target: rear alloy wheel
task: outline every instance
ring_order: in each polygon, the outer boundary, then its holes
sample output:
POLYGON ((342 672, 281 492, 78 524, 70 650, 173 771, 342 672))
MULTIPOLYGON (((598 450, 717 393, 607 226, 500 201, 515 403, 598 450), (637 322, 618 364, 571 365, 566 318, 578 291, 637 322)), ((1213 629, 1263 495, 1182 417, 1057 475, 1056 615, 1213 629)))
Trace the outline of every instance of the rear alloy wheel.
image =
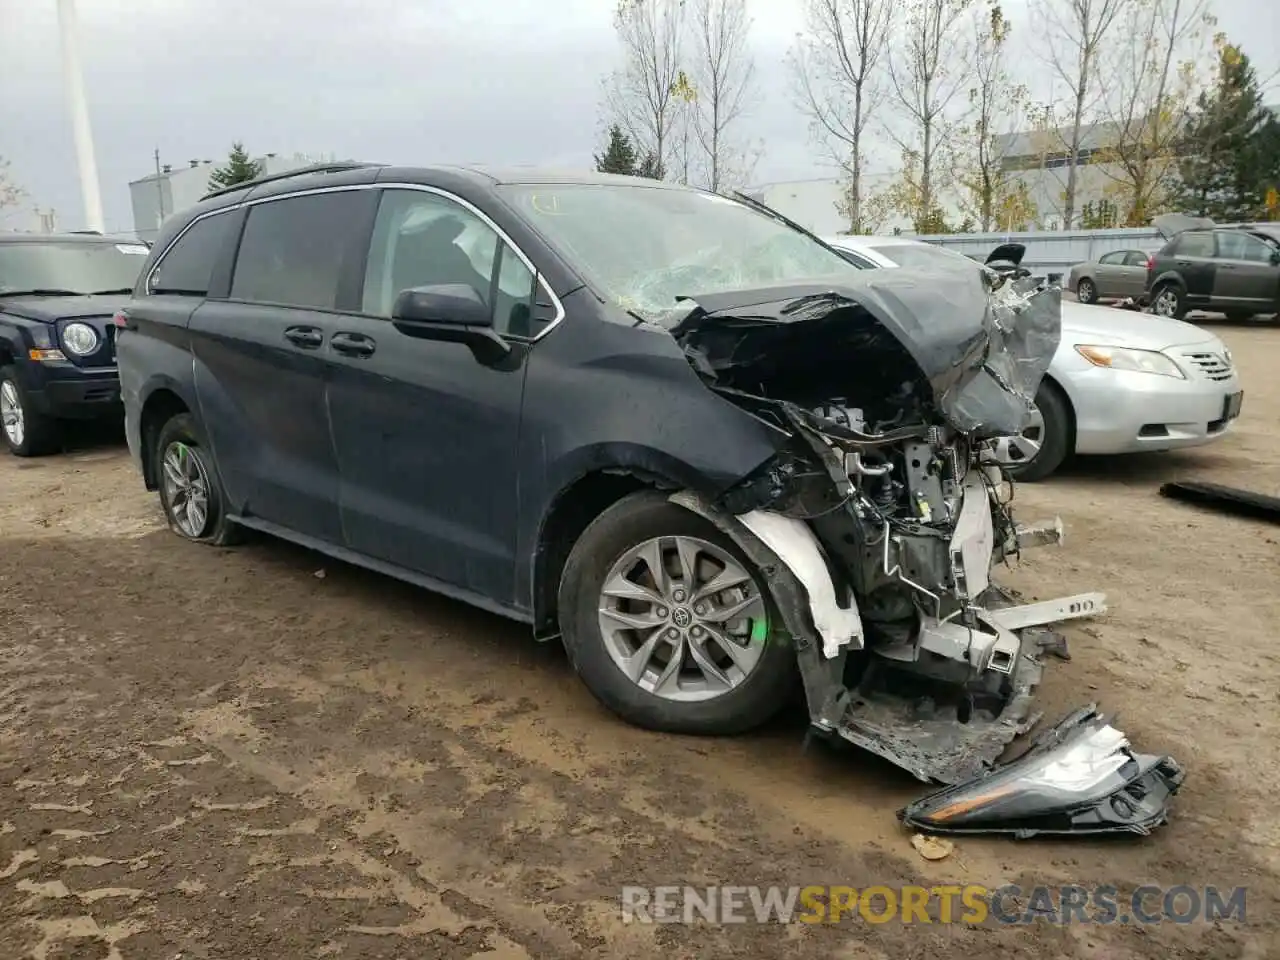
POLYGON ((1097 291, 1093 282, 1088 279, 1081 279, 1077 285, 1077 301, 1084 304, 1092 304, 1097 302, 1097 291))
POLYGON ((996 440, 995 454, 1007 473, 1018 481, 1033 482, 1044 479, 1057 470, 1070 453, 1070 413, 1067 401, 1055 384, 1043 383, 1037 395, 1030 421, 1019 435, 996 440))
POLYGON ((597 699, 628 722, 650 729, 691 734, 730 734, 744 732, 768 720, 788 701, 796 677, 792 647, 771 634, 772 604, 762 579, 731 539, 710 522, 656 493, 645 492, 625 498, 594 521, 575 545, 561 580, 559 608, 565 644, 576 671, 597 699))
POLYGON ((1186 313, 1185 298, 1181 290, 1172 284, 1166 284, 1158 289, 1153 296, 1151 309, 1153 314, 1168 318, 1182 320, 1186 313))
POLYGON ((226 500, 212 459, 189 414, 174 415, 159 431, 153 456, 162 506, 171 529, 185 539, 216 545, 228 545, 236 540, 239 529, 228 520, 225 513, 226 500))
POLYGON ((33 410, 28 398, 19 381, 14 367, 0 367, 0 431, 10 452, 16 456, 25 457, 38 456, 54 452, 60 448, 60 433, 58 422, 33 410))

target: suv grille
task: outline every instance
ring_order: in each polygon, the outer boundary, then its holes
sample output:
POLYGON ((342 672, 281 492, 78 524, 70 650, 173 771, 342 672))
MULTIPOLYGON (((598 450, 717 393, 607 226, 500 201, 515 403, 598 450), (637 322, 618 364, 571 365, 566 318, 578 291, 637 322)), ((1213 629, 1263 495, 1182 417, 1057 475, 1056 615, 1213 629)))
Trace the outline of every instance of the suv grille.
POLYGON ((1197 371, 1207 379, 1215 381, 1227 380, 1232 376, 1233 368, 1230 360, 1215 352, 1204 351, 1200 352, 1184 352, 1183 357, 1189 361, 1193 369, 1197 371))

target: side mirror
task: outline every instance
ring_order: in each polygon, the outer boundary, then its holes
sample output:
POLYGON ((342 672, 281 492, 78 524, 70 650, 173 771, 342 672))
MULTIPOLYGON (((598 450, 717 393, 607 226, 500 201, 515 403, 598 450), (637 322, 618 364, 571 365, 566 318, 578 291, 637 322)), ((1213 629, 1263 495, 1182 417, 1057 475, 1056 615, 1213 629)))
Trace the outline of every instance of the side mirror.
POLYGON ((492 326, 492 312, 475 289, 468 284, 438 284, 402 290, 397 296, 393 306, 392 320, 461 327, 476 328, 492 326))
POLYGON ((464 344, 470 349, 476 360, 485 365, 495 365, 510 355, 511 347, 494 331, 492 310, 474 288, 466 284, 437 284, 403 290, 397 296, 392 309, 392 325, 401 333, 415 338, 464 344))

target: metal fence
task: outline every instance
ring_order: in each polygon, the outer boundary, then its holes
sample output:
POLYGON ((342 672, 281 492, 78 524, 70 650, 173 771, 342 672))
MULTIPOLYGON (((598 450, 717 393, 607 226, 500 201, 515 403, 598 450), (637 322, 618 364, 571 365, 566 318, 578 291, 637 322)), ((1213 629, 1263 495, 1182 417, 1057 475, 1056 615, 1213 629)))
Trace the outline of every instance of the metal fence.
POLYGON ((918 235, 917 239, 948 248, 965 255, 973 255, 983 259, 999 244, 1009 242, 1022 243, 1027 247, 1022 265, 1036 272, 1066 273, 1074 264, 1093 260, 1109 251, 1121 249, 1135 249, 1150 253, 1162 246, 1165 240, 1153 227, 1063 231, 1036 231, 1032 232, 932 235, 918 235))

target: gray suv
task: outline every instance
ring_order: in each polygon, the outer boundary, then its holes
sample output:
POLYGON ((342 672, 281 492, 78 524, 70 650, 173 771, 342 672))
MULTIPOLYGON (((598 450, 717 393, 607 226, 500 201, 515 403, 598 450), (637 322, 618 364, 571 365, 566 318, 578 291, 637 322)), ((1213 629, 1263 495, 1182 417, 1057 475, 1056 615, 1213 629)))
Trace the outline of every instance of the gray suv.
POLYGON ((1148 260, 1146 289, 1153 313, 1182 320, 1188 311, 1201 310, 1225 313, 1230 319, 1242 320, 1258 314, 1274 314, 1280 311, 1280 224, 1215 225, 1211 220, 1170 213, 1153 219, 1153 223, 1169 242, 1148 260))

